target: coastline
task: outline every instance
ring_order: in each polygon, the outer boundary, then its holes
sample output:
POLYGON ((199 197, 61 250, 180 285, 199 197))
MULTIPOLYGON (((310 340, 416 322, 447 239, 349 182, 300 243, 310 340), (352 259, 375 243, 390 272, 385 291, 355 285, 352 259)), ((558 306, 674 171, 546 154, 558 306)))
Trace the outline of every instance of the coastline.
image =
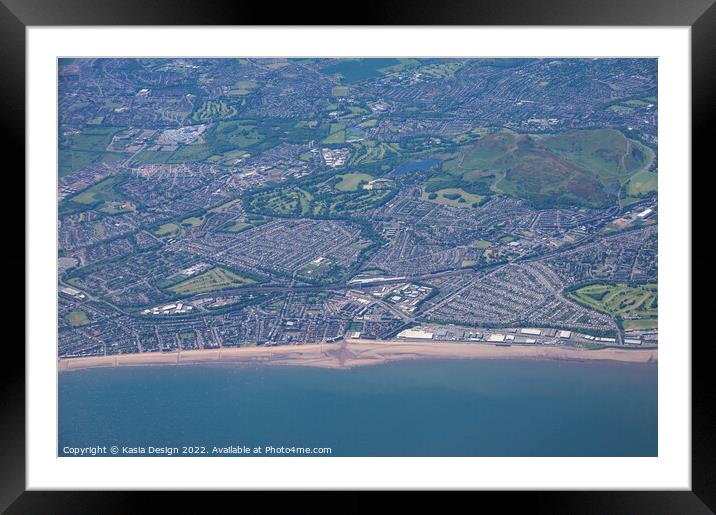
POLYGON ((132 366, 185 365, 198 364, 223 363, 307 366, 323 368, 340 369, 383 364, 397 361, 417 359, 540 359, 570 361, 611 361, 629 363, 656 363, 658 359, 658 349, 625 349, 609 348, 593 350, 546 346, 498 346, 480 343, 430 342, 432 343, 393 340, 381 341, 369 340, 352 340, 331 344, 311 344, 288 346, 228 348, 217 349, 187 350, 164 353, 144 353, 58 359, 58 371, 63 372, 93 368, 132 366))

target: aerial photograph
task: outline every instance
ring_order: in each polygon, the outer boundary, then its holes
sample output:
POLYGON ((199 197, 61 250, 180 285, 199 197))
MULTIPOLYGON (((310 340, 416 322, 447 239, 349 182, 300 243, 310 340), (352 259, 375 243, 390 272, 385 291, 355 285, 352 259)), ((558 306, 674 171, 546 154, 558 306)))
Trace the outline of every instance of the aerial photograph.
POLYGON ((658 456, 658 282, 658 59, 649 58, 322 58, 175 58, 62 58, 57 61, 58 120, 57 173, 57 308, 58 456, 65 457, 339 457, 482 456, 505 457, 658 456))

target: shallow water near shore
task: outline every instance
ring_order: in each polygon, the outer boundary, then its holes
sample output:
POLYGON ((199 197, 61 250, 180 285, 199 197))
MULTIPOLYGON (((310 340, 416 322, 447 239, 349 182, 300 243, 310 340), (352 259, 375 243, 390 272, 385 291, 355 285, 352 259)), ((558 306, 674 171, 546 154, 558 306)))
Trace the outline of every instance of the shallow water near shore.
POLYGON ((71 448, 118 446, 120 455, 185 455, 183 446, 204 451, 203 456, 226 456, 213 450, 229 447, 234 456, 241 447, 330 448, 332 456, 657 456, 657 365, 539 360, 416 360, 343 370, 306 367, 227 364, 101 368, 74 371, 59 375, 59 455, 71 455, 71 448), (152 447, 170 450, 153 454, 152 447))

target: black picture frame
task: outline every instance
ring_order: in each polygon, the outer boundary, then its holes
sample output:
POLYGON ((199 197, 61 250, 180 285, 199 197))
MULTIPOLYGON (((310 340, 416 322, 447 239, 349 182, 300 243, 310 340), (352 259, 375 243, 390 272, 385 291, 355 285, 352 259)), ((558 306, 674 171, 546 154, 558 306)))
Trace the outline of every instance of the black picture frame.
MULTIPOLYGON (((384 6, 365 1, 354 13, 338 15, 332 20, 319 20, 326 24, 384 25, 578 25, 690 26, 692 47, 692 131, 693 167, 707 172, 709 142, 707 134, 714 115, 713 90, 716 83, 716 0, 545 0, 528 2, 519 0, 455 1, 448 4, 414 0, 399 0, 384 6)), ((0 0, 0 68, 3 156, 17 157, 16 170, 24 169, 25 105, 25 28, 29 26, 136 25, 249 25, 318 24, 317 13, 337 12, 329 2, 264 3, 182 0, 110 0, 103 2, 88 0, 0 0)), ((537 513, 635 513, 663 514, 712 513, 716 508, 716 438, 711 423, 716 405, 707 346, 693 345, 692 352, 692 491, 610 492, 564 492, 480 493, 482 497, 499 502, 500 510, 520 508, 537 513)), ((29 513, 144 513, 157 501, 170 510, 174 504, 180 513, 205 511, 208 494, 213 499, 234 495, 203 492, 191 496, 185 493, 25 491, 25 355, 20 345, 5 345, 0 363, 0 414, 0 509, 12 514, 29 513)), ((340 501, 344 511, 368 510, 373 502, 354 493, 340 501)), ((26 267, 24 251, 0 256, 4 267, 32 274, 26 267)), ((21 203, 25 184, 17 173, 4 184, 21 203)), ((5 234, 24 242, 26 228, 17 224, 5 230, 5 234)), ((692 320, 705 320, 707 305, 693 303, 692 320)), ((273 507, 284 498, 271 494, 252 494, 250 500, 265 502, 269 495, 273 507)), ((706 267, 703 260, 692 260, 692 271, 706 267)), ((411 497, 425 507, 429 506, 419 492, 411 497)), ((704 205, 694 195, 692 206, 704 205)))

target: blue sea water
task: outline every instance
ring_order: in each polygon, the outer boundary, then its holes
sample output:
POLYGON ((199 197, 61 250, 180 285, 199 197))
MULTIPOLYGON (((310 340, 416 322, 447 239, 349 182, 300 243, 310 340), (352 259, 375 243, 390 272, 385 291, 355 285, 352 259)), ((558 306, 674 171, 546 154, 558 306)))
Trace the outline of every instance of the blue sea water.
POLYGON ((609 363, 505 360, 418 360, 344 370, 295 367, 235 365, 199 365, 90 369, 59 374, 59 455, 70 454, 62 449, 96 446, 137 448, 147 456, 149 447, 204 448, 210 453, 214 447, 330 447, 332 456, 657 456, 657 365, 609 363))

